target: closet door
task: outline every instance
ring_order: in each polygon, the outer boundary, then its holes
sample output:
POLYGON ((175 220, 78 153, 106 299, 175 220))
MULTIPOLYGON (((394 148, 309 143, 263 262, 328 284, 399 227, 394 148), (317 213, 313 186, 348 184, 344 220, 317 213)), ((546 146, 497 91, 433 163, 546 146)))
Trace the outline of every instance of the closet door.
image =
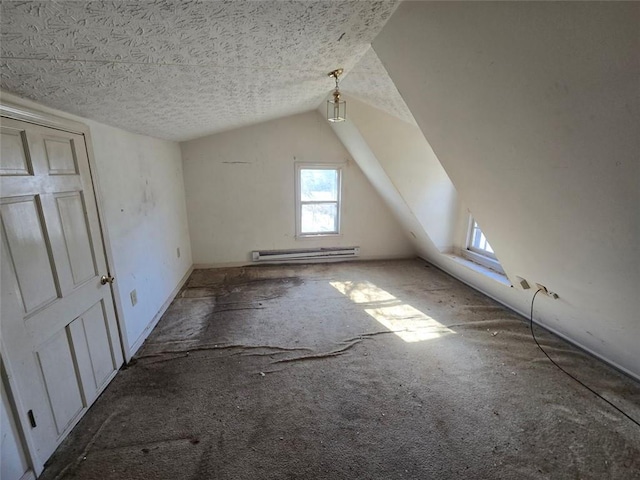
POLYGON ((20 401, 18 414, 26 416, 30 426, 26 433, 35 449, 34 466, 37 472, 114 375, 123 361, 101 234, 84 137, 81 135, 2 118, 0 174, 1 256, 1 283, 2 317, 0 333, 4 358, 10 368, 20 401))

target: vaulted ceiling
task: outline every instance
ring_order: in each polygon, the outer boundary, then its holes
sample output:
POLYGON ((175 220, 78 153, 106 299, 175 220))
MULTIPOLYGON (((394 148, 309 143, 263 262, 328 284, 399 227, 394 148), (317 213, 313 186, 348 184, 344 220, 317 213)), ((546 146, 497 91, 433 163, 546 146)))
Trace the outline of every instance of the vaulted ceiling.
POLYGON ((6 90, 56 108, 137 132, 174 140, 184 140, 317 108, 334 86, 326 73, 338 67, 345 68, 344 91, 408 121, 413 119, 370 44, 397 6, 398 0, 228 1, 145 0, 136 2, 116 1, 2 1, 1 87, 6 90))

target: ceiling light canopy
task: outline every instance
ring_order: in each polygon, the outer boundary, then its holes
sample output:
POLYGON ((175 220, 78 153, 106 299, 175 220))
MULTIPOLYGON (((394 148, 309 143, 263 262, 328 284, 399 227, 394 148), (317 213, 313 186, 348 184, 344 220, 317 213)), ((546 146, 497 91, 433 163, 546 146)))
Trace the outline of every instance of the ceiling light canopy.
POLYGON ((332 99, 327 100, 327 120, 330 122, 341 122, 346 120, 346 101, 341 99, 341 94, 339 90, 339 77, 343 72, 343 68, 338 68, 327 75, 335 79, 335 88, 332 94, 332 99))

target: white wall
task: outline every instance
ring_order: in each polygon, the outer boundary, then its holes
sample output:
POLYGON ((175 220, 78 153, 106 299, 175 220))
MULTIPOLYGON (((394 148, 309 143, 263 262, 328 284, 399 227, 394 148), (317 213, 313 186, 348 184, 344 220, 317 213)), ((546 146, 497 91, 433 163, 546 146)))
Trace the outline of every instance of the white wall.
MULTIPOLYGON (((384 187, 378 187, 379 191, 390 188, 398 191, 411 215, 415 218, 436 248, 441 251, 449 251, 453 248, 456 217, 458 213, 457 194, 454 187, 419 128, 378 109, 347 96, 349 112, 346 123, 333 124, 332 128, 372 182, 375 176, 355 145, 352 135, 360 135, 388 178, 384 187), (347 127, 351 123, 357 130, 347 127)), ((409 232, 417 233, 404 223, 409 232)))
POLYGON ((102 197, 103 217, 113 257, 112 273, 116 278, 114 289, 121 307, 130 354, 140 345, 157 319, 161 310, 192 265, 190 243, 186 214, 180 147, 177 143, 136 134, 38 105, 3 92, 2 98, 8 101, 81 122, 89 126, 97 168, 98 188, 102 197), (130 299, 130 291, 137 289, 138 304, 133 308, 130 299), (182 251, 179 259, 177 256, 177 247, 182 251))
POLYGON ((153 326, 159 312, 192 265, 190 241, 187 220, 180 148, 178 143, 130 133, 90 121, 91 132, 101 188, 103 194, 105 215, 115 263, 116 287, 120 294, 129 343, 134 348, 149 334, 148 327, 153 326), (132 306, 129 293, 136 288, 138 304, 132 306), (179 247, 180 257, 176 256, 179 247))
POLYGON ((378 192, 400 223, 405 232, 408 232, 409 239, 420 256, 427 257, 438 253, 438 250, 411 209, 402 195, 395 186, 389 176, 353 121, 349 113, 349 118, 338 126, 332 126, 336 134, 368 179, 371 184, 378 192))
POLYGON ((326 120, 316 112, 310 112, 181 143, 186 196, 194 263, 198 265, 249 264, 251 250, 261 249, 281 249, 323 246, 361 246, 361 258, 388 258, 412 256, 415 251, 389 210, 331 130, 326 120), (294 162, 323 163, 344 162, 343 179, 341 236, 316 239, 295 239, 294 162))
MULTIPOLYGON (((640 37, 638 33, 640 3, 538 2, 459 3, 403 2, 372 44, 462 198, 482 226, 507 273, 543 283, 562 297, 556 301, 541 297, 537 311, 541 322, 635 376, 640 376, 640 297, 637 290, 640 283, 640 134, 640 37)), ((532 293, 509 289, 462 268, 445 258, 433 257, 432 261, 518 310, 526 312, 532 293)))

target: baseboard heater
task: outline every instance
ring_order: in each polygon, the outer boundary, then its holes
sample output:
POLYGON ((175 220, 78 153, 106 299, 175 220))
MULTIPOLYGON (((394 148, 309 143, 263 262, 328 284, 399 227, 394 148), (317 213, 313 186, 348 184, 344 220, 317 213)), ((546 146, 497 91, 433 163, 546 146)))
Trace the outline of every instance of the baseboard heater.
POLYGON ((276 250, 252 251, 252 260, 255 262, 280 261, 303 260, 310 260, 331 259, 355 257, 359 256, 360 247, 331 247, 327 248, 296 249, 292 250, 276 250))

